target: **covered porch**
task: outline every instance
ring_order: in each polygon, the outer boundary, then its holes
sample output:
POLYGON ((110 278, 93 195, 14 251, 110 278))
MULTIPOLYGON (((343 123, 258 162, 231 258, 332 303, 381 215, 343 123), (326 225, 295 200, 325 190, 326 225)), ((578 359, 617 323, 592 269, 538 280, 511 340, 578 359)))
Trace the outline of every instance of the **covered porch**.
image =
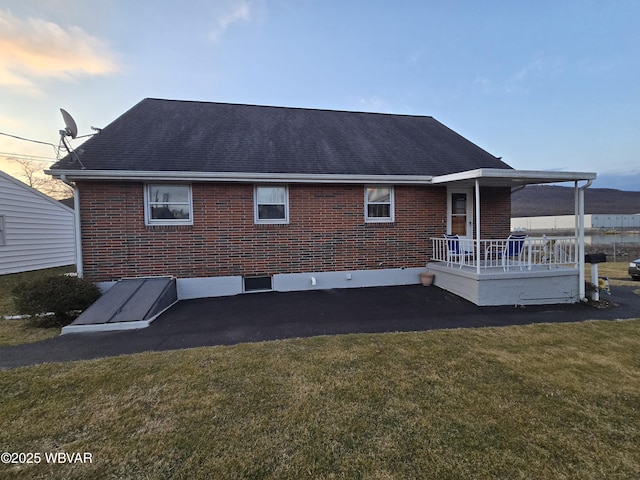
POLYGON ((481 306, 575 303, 585 299, 584 254, 584 190, 590 186, 597 174, 588 172, 558 172, 491 169, 481 169, 432 178, 432 183, 446 186, 453 192, 466 188, 473 196, 468 203, 468 211, 463 218, 456 218, 450 199, 446 236, 431 239, 432 256, 428 264, 428 270, 435 275, 434 284, 481 306), (482 238, 481 233, 483 214, 481 210, 481 192, 483 187, 510 187, 512 192, 529 184, 555 183, 572 182, 574 190, 575 230, 572 236, 533 237, 524 232, 514 232, 501 238, 482 238))
POLYGON ((475 240, 457 240, 442 238, 432 238, 433 252, 433 260, 428 265, 429 271, 435 274, 435 285, 481 306, 574 303, 580 301, 580 264, 577 253, 578 242, 576 237, 531 237, 527 236, 516 240, 498 239, 480 239, 479 243, 481 247, 479 256, 475 240))

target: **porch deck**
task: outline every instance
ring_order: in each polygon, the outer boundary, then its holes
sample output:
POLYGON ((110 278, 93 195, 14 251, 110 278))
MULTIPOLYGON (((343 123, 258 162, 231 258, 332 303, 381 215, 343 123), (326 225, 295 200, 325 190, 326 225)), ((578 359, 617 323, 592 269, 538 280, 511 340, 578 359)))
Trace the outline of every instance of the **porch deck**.
POLYGON ((580 273, 577 258, 575 237, 527 237, 517 252, 509 249, 508 240, 483 240, 479 241, 460 239, 457 246, 447 239, 433 238, 434 260, 428 263, 428 270, 435 274, 434 285, 460 296, 480 306, 513 305, 527 305, 573 303, 580 301, 580 273), (509 253, 517 253, 510 257, 509 253))

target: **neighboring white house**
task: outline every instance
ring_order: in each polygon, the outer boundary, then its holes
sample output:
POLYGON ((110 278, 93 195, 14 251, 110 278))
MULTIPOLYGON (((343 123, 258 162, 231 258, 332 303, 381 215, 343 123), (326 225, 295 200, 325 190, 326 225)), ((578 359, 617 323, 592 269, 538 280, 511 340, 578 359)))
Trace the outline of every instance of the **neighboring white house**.
MULTIPOLYGON (((575 228, 575 217, 572 215, 562 215, 558 216, 520 217, 515 217, 511 219, 511 230, 570 230, 575 228)), ((640 228, 640 214, 586 214, 584 217, 584 227, 587 229, 627 229, 640 228)))
POLYGON ((76 264, 75 227, 75 216, 73 210, 5 173, 0 170, 0 275, 61 266, 76 264))

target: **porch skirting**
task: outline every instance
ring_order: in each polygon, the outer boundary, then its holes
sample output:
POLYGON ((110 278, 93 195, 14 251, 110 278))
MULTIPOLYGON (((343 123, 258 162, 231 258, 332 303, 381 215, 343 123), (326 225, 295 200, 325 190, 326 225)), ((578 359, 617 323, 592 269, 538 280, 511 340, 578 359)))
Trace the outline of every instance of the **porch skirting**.
POLYGON ((561 304, 580 302, 579 273, 578 268, 533 268, 532 270, 513 268, 506 272, 501 269, 482 269, 479 275, 475 268, 448 266, 442 262, 428 263, 428 270, 435 274, 434 285, 468 300, 479 306, 561 304))

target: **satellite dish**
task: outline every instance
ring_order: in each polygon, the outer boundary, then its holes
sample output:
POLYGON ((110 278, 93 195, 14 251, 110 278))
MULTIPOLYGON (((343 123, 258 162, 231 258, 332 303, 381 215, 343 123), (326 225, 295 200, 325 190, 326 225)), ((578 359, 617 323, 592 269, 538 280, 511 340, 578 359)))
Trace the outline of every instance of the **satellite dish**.
POLYGON ((61 108, 60 110, 64 121, 66 126, 66 135, 71 136, 72 140, 76 138, 78 133, 77 125, 72 117, 68 112, 61 108))
POLYGON ((78 156, 73 150, 70 145, 64 137, 70 136, 74 140, 77 136, 78 131, 76 123, 72 117, 68 112, 61 108, 60 110, 66 126, 64 130, 59 130, 60 136, 60 142, 65 148, 70 156, 74 159, 80 164, 82 169, 86 169, 82 162, 78 156))

